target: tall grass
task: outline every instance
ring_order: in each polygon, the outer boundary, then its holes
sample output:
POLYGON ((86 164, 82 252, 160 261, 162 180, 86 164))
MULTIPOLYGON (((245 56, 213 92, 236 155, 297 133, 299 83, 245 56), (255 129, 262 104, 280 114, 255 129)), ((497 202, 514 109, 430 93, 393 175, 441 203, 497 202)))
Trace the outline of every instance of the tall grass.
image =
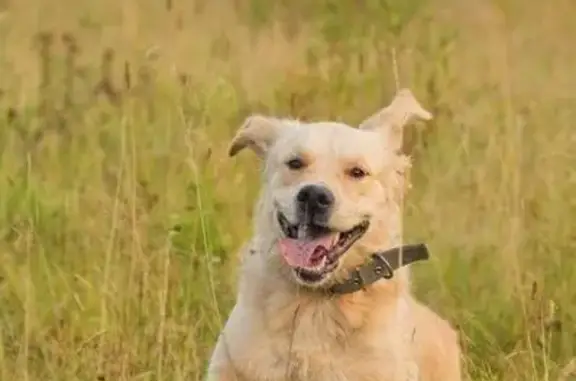
POLYGON ((408 131, 406 148, 414 156, 413 185, 406 205, 405 240, 426 240, 432 249, 432 262, 415 268, 415 291, 419 297, 457 325, 462 335, 467 375, 474 380, 574 380, 576 280, 572 259, 576 244, 573 221, 576 216, 575 50, 573 45, 575 5, 569 0, 551 2, 422 0, 217 1, 7 0, 0 2, 0 380, 199 380, 219 329, 234 301, 236 250, 250 234, 251 209, 258 185, 256 160, 247 154, 231 161, 225 156, 229 139, 245 116, 257 112, 314 120, 333 119, 355 124, 390 100, 397 82, 411 88, 436 117, 425 129, 408 131))

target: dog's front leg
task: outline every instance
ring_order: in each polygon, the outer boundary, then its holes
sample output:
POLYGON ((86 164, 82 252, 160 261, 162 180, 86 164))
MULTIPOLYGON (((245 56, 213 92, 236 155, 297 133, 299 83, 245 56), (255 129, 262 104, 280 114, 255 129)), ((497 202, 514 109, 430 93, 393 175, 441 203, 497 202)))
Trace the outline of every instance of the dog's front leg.
POLYGON ((239 371, 231 359, 230 348, 226 345, 227 343, 223 332, 220 336, 216 344, 205 376, 203 381, 244 381, 244 378, 240 376, 239 371))
POLYGON ((234 367, 229 364, 224 364, 226 365, 221 365, 217 367, 210 367, 207 372, 206 376, 204 377, 204 381, 244 381, 235 370, 234 367))

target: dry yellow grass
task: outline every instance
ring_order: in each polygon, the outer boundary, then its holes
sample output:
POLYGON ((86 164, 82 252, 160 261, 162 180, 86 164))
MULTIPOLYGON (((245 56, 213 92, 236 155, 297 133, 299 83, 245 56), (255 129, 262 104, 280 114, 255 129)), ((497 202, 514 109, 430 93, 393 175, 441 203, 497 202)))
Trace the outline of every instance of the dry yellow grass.
POLYGON ((575 49, 574 45, 576 5, 570 0, 549 2, 456 0, 271 2, 264 1, 100 0, 0 0, 0 380, 200 380, 208 354, 234 297, 235 251, 250 234, 250 213, 258 182, 256 160, 247 155, 231 162, 226 156, 228 140, 243 118, 253 112, 316 119, 340 119, 353 124, 388 102, 396 87, 391 56, 396 55, 400 85, 410 87, 437 118, 428 128, 407 136, 415 160, 406 212, 406 240, 429 242, 434 259, 416 270, 415 284, 418 295, 461 328, 468 375, 479 381, 569 380, 576 349, 575 299, 576 279, 571 261, 576 242, 572 220, 576 217, 575 49))

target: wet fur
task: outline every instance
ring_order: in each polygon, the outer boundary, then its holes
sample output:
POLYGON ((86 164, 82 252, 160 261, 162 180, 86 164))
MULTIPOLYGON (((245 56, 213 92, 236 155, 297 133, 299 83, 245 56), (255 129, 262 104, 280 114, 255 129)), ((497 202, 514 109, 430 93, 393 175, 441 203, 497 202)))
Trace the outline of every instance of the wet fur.
POLYGON ((408 268, 397 271, 393 279, 376 282, 364 291, 338 296, 329 296, 322 288, 342 278, 372 252, 400 244, 401 213, 400 206, 405 187, 405 172, 409 166, 408 159, 398 153, 401 129, 410 113, 424 118, 425 114, 409 93, 401 93, 390 106, 370 118, 358 130, 342 124, 326 122, 311 125, 294 121, 284 121, 257 116, 248 119, 233 141, 231 153, 235 154, 246 146, 252 148, 264 161, 263 189, 255 209, 255 234, 244 250, 237 301, 215 347, 208 371, 208 380, 231 381, 409 381, 460 381, 460 354, 457 335, 448 323, 411 296, 408 268), (330 224, 342 230, 350 229, 369 212, 371 223, 369 230, 343 258, 336 272, 316 289, 301 287, 276 250, 276 242, 282 236, 274 216, 278 207, 289 217, 293 216, 293 198, 303 184, 319 181, 327 185, 336 194, 337 206, 330 224), (306 171, 294 173, 284 169, 283 162, 295 152, 313 162, 306 171), (351 181, 344 176, 346 166, 359 164, 370 168, 372 177, 362 182, 351 181))

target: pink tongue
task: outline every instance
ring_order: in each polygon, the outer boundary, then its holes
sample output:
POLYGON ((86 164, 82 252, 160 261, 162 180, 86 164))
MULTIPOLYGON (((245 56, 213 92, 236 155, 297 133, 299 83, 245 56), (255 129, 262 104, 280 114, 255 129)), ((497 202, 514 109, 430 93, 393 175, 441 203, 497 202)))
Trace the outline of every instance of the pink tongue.
POLYGON ((319 263, 325 254, 332 245, 333 239, 333 235, 328 235, 313 240, 284 238, 280 240, 279 243, 280 252, 288 264, 293 267, 313 267, 319 263))

